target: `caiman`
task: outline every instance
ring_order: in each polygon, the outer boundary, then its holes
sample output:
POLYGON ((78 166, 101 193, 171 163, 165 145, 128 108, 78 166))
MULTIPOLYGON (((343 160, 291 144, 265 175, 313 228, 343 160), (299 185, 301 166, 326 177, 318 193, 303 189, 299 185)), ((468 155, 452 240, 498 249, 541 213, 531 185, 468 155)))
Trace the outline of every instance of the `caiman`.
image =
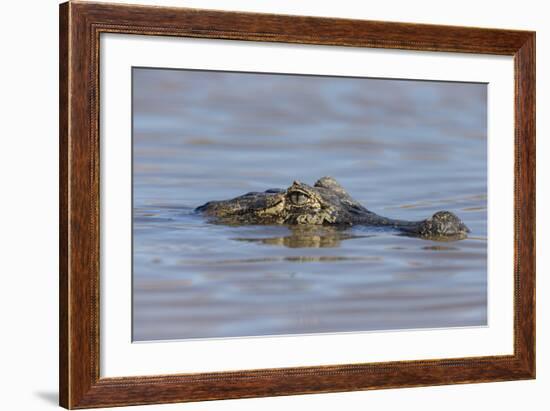
POLYGON ((211 201, 197 207, 195 211, 218 223, 232 225, 315 225, 352 226, 356 225, 382 227, 393 229, 407 235, 438 240, 450 240, 465 239, 470 230, 454 213, 447 211, 438 211, 429 218, 418 221, 408 221, 381 216, 369 210, 351 197, 341 185, 332 177, 323 177, 312 186, 296 181, 286 189, 270 189, 263 192, 251 192, 229 200, 211 201))

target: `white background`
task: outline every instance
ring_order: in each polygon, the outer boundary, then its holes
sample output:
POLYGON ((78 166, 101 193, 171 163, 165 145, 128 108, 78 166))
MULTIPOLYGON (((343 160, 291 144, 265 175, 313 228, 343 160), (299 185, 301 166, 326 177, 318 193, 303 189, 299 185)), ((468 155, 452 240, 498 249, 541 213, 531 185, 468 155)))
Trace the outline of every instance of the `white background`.
MULTIPOLYGON (((15 410, 55 409, 57 400, 57 290, 58 160, 57 129, 58 123, 57 70, 57 0, 28 0, 24 2, 7 2, 3 5, 2 46, 0 85, 3 107, 0 125, 1 224, 0 271, 4 278, 0 293, 2 328, 1 359, 2 409, 15 410)), ((541 211, 550 209, 550 193, 545 178, 550 172, 549 161, 544 161, 550 154, 549 142, 550 120, 542 114, 550 112, 550 79, 544 74, 550 72, 550 13, 544 9, 546 2, 533 0, 513 1, 464 1, 457 3, 430 1, 413 1, 362 2, 343 0, 335 2, 266 0, 262 1, 173 1, 169 3, 209 8, 400 21, 525 29, 537 30, 537 100, 538 168, 537 309, 538 379, 531 381, 315 395, 144 407, 153 410, 237 410, 314 409, 375 409, 396 410, 416 408, 430 410, 496 409, 500 410, 547 409, 550 384, 549 338, 550 258, 542 252, 549 247, 550 218, 541 211)))

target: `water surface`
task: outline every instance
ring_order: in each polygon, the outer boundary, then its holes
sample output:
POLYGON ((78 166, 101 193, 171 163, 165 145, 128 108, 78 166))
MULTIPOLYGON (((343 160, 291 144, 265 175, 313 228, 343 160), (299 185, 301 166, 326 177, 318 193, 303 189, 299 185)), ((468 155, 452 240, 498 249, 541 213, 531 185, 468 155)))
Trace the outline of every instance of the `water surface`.
POLYGON ((478 326, 487 324, 486 84, 478 84, 168 70, 135 68, 133 72, 134 115, 133 120, 133 337, 135 341, 449 327, 478 326), (418 220, 444 209, 457 213, 473 232, 464 241, 438 242, 402 236, 391 230, 366 227, 339 229, 329 227, 229 226, 210 224, 191 210, 206 201, 235 197, 246 192, 288 187, 296 179, 311 184, 324 175, 334 176, 354 198, 371 210, 393 218, 418 220))

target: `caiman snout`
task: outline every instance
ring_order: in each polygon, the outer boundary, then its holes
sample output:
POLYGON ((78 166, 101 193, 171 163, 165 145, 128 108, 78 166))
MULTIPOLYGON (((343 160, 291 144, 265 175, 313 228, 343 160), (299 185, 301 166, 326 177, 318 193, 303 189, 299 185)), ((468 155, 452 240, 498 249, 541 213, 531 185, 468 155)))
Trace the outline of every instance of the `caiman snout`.
POLYGON ((421 236, 430 237, 435 237, 464 238, 471 231, 454 213, 447 211, 439 211, 429 218, 420 223, 418 232, 421 236))

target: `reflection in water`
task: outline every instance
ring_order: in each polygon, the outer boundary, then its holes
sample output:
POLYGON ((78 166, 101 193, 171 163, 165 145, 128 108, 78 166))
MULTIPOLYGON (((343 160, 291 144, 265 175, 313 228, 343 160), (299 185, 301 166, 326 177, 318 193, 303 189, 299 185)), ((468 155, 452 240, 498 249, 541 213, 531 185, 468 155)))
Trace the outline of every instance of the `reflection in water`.
POLYGON ((209 223, 202 218, 189 212, 157 206, 136 209, 134 223, 134 339, 141 340, 304 333, 482 325, 486 323, 486 239, 477 238, 445 243, 404 236, 391 230, 365 227, 289 226, 227 226, 209 223))
POLYGON ((362 257, 358 256, 317 256, 298 255, 294 256, 269 257, 257 258, 238 259, 220 260, 180 260, 179 264, 183 266, 187 266, 191 264, 199 264, 207 266, 225 265, 223 266, 233 265, 261 263, 278 262, 306 263, 313 262, 330 262, 353 261, 379 261, 383 259, 381 257, 371 256, 362 257))
POLYGON ((427 250, 432 250, 447 251, 458 250, 461 248, 448 246, 435 245, 431 245, 433 246, 428 246, 422 247, 422 249, 427 250))
POLYGON ((179 339, 469 326, 487 325, 487 283, 486 84, 476 84, 249 74, 167 70, 134 69, 133 198, 133 335, 134 341, 179 339), (342 229, 327 227, 233 226, 210 224, 189 210, 212 199, 231 198, 246 192, 288 186, 289 180, 314 181, 324 175, 333 175, 364 207, 385 216, 414 221, 444 209, 457 213, 472 231, 465 241, 439 242, 403 236, 391 230, 361 227, 342 229))
POLYGON ((367 237, 367 235, 361 235, 352 233, 348 227, 314 226, 289 226, 290 235, 288 235, 265 238, 249 238, 245 237, 233 238, 233 240, 239 241, 256 243, 268 245, 282 246, 290 248, 332 248, 339 247, 344 240, 367 237))

